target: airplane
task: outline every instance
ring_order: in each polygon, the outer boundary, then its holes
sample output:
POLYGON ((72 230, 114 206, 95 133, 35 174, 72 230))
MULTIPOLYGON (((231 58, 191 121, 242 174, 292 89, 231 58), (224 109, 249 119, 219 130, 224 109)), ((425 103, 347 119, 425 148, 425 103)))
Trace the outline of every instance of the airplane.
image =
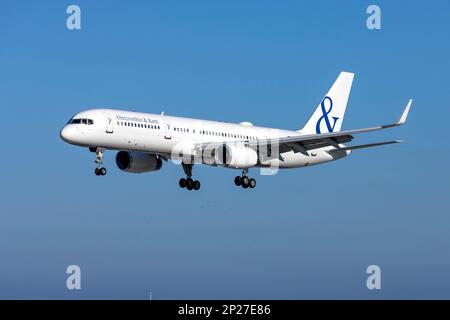
POLYGON ((329 162, 344 158, 355 150, 403 142, 396 140, 350 146, 344 145, 353 140, 355 135, 399 126, 405 123, 412 104, 412 99, 408 101, 399 120, 395 123, 367 128, 341 131, 343 121, 355 73, 341 72, 304 127, 299 130, 287 130, 255 126, 251 122, 230 123, 172 116, 157 114, 142 113, 110 109, 92 109, 78 113, 70 119, 60 132, 60 136, 66 143, 87 148, 96 155, 95 175, 104 176, 107 171, 102 164, 105 150, 118 150, 115 160, 118 168, 126 173, 146 173, 160 170, 164 162, 170 160, 179 160, 186 176, 179 180, 179 186, 188 190, 200 190, 200 182, 192 178, 194 164, 203 164, 220 167, 242 170, 242 174, 235 177, 234 182, 236 186, 253 189, 256 185, 256 180, 248 175, 250 168, 300 168, 329 162))

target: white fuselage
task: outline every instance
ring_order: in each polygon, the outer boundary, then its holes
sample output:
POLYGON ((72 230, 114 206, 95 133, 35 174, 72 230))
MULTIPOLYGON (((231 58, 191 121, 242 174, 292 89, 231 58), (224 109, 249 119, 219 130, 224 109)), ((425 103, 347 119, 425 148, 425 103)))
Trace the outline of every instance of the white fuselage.
MULTIPOLYGON (((132 151, 153 154, 163 155, 167 158, 172 158, 173 150, 182 150, 196 144, 207 143, 229 143, 233 141, 255 141, 263 139, 274 139, 289 136, 298 136, 302 132, 254 126, 249 123, 238 124, 163 115, 151 114, 109 109, 92 109, 76 114, 61 131, 61 136, 63 140, 71 144, 86 147, 96 147, 113 150, 132 151)), ((334 153, 332 157, 328 151, 336 148, 331 146, 308 151, 308 155, 292 151, 281 153, 279 158, 258 163, 258 166, 276 166, 282 168, 292 168, 308 166, 339 159, 345 156, 350 152, 334 153)))

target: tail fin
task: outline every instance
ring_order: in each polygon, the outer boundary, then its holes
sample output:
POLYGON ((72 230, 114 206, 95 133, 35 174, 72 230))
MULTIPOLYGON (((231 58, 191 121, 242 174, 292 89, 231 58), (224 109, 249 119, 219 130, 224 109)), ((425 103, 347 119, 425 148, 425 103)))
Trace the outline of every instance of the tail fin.
POLYGON ((308 121, 303 129, 299 130, 299 132, 308 134, 333 132, 340 131, 343 121, 348 100, 354 76, 354 73, 345 72, 341 72, 336 80, 311 117, 308 121))

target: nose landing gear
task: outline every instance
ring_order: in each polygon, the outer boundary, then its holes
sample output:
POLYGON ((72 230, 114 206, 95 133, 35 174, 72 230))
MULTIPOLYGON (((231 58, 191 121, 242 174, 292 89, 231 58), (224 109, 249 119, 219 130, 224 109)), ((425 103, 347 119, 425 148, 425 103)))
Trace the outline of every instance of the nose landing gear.
POLYGON ((106 168, 103 167, 103 163, 104 149, 100 148, 95 148, 96 158, 95 163, 99 164, 97 168, 95 168, 95 175, 99 176, 103 176, 106 175, 107 171, 106 168))
POLYGON ((179 185, 181 188, 185 188, 190 191, 193 190, 199 190, 201 185, 199 181, 198 180, 194 180, 190 177, 192 177, 192 170, 193 164, 188 164, 182 163, 182 166, 187 178, 181 178, 179 181, 179 185))
POLYGON ((256 181, 254 178, 250 178, 246 175, 248 175, 248 169, 244 169, 242 173, 242 176, 236 176, 234 180, 235 185, 243 187, 245 189, 250 188, 252 189, 256 187, 256 181))

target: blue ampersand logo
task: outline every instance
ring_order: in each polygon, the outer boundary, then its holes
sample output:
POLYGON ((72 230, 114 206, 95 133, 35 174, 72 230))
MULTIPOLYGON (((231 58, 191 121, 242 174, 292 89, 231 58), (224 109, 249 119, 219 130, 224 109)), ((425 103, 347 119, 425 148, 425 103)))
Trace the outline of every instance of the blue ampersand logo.
POLYGON ((322 120, 325 120, 326 125, 328 130, 328 132, 333 132, 334 129, 337 121, 340 117, 332 117, 334 121, 332 126, 330 120, 328 116, 331 111, 332 111, 333 105, 332 99, 330 97, 326 96, 321 103, 322 116, 318 119, 316 126, 316 131, 317 135, 322 133, 320 128, 322 120), (329 108, 330 109, 326 110, 325 105, 325 101, 329 101, 329 108))

